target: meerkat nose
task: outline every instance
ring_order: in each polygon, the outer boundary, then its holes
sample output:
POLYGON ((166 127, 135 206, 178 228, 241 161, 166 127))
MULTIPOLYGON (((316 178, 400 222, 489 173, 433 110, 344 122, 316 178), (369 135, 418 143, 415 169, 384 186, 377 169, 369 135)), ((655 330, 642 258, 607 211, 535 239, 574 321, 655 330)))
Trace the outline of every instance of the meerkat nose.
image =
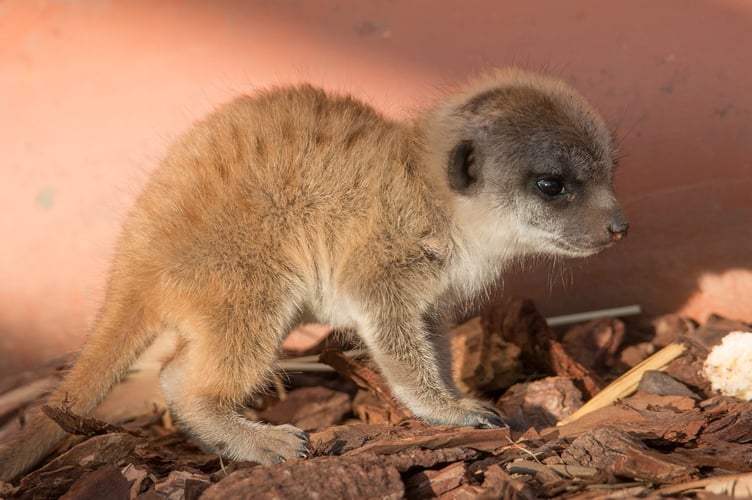
POLYGON ((625 221, 613 221, 608 228, 609 233, 612 241, 617 241, 621 240, 626 237, 629 229, 629 223, 625 221))

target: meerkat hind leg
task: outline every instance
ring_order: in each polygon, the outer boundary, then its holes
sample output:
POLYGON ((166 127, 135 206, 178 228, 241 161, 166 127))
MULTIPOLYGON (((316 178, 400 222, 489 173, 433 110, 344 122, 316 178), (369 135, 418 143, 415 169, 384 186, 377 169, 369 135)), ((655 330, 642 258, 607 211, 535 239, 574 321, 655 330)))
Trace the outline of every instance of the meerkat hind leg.
POLYGON ((258 349, 251 353, 232 352, 237 346, 226 345, 222 353, 214 353, 213 359, 206 359, 207 351, 198 349, 188 341, 181 341, 174 356, 165 364, 160 375, 160 382, 170 410, 177 421, 181 429, 198 441, 206 451, 220 455, 231 460, 256 462, 267 465, 298 457, 303 458, 308 456, 310 443, 306 433, 291 425, 276 426, 252 421, 241 415, 238 411, 246 396, 262 386, 273 359, 274 349, 258 349))

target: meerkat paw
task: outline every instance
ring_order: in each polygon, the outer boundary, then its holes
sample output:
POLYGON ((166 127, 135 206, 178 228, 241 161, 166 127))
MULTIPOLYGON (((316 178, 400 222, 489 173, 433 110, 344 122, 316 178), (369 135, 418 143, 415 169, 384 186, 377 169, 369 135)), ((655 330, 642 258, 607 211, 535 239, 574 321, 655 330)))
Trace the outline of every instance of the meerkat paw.
POLYGON ((207 451, 215 453, 231 460, 255 462, 264 465, 274 465, 295 458, 308 458, 311 446, 309 438, 305 432, 291 425, 282 425, 276 426, 249 421, 245 421, 242 429, 234 429, 241 432, 223 436, 223 439, 212 445, 203 440, 203 443, 207 451))
POLYGON ((252 459, 265 465, 277 464, 292 458, 305 458, 309 457, 311 444, 309 438, 305 432, 291 425, 267 426, 263 431, 259 433, 257 443, 257 452, 258 456, 252 459))
POLYGON ((441 408, 437 408, 423 418, 428 422, 435 425, 451 425, 472 427, 479 428, 489 428, 508 427, 502 416, 498 410, 490 405, 474 399, 464 398, 447 405, 442 404, 441 408))

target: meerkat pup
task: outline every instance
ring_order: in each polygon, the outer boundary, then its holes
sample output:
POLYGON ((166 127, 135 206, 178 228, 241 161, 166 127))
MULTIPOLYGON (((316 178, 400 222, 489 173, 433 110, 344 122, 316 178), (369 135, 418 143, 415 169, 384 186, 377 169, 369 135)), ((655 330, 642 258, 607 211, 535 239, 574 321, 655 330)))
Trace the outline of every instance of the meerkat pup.
MULTIPOLYGON (((408 122, 393 122, 352 97, 334 96, 309 86, 275 89, 237 98, 199 122, 172 146, 125 222, 100 316, 75 365, 49 399, 50 406, 68 404, 75 414, 89 415, 156 336, 167 330, 178 332, 178 347, 161 372, 161 384, 170 409, 183 429, 210 451, 229 459, 271 464, 309 454, 307 434, 290 425, 273 426, 245 419, 237 410, 249 394, 262 387, 274 371, 279 347, 287 332, 305 317, 357 331, 397 398, 417 416, 432 424, 483 427, 504 425, 494 409, 460 394, 452 382, 445 327, 450 315, 494 282, 508 263, 527 255, 580 257, 592 255, 626 236, 628 225, 612 191, 613 140, 603 120, 577 92, 558 80, 509 68, 480 78, 408 122)), ((33 415, 14 441, 0 448, 0 480, 17 478, 55 449, 66 433, 42 413, 33 415)))

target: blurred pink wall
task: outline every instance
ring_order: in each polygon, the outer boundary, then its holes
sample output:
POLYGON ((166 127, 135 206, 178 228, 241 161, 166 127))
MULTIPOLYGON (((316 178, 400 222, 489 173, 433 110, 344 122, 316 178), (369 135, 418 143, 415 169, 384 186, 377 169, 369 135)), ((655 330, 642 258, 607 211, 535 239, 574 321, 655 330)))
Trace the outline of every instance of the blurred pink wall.
POLYGON ((0 376, 60 355, 82 342, 98 306, 115 237, 125 213, 172 138, 219 102, 262 86, 304 80, 360 96, 394 117, 433 100, 441 88, 486 67, 516 64, 535 69, 544 68, 571 81, 600 108, 617 130, 624 157, 617 174, 618 191, 634 228, 622 245, 597 257, 558 266, 537 265, 506 279, 506 290, 533 297, 547 315, 638 303, 650 313, 679 311, 702 319, 711 311, 752 321, 752 4, 744 0, 603 2, 598 0, 544 1, 484 1, 416 0, 408 2, 290 1, 10 1, 0 2, 0 239, 0 376))

